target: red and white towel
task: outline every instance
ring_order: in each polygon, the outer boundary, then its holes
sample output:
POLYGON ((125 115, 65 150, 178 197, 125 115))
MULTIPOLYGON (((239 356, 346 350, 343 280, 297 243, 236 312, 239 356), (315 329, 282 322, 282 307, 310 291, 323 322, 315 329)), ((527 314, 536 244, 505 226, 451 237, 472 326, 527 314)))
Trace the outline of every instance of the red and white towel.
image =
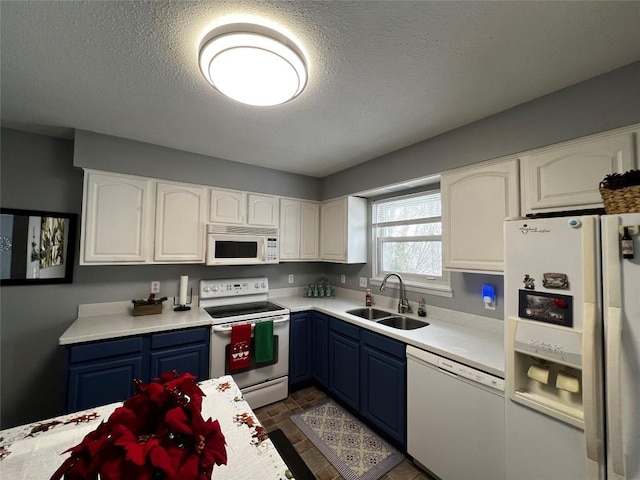
POLYGON ((229 364, 229 369, 233 371, 249 367, 250 365, 250 355, 251 333, 252 329, 250 324, 242 324, 232 326, 231 335, 230 353, 229 364))

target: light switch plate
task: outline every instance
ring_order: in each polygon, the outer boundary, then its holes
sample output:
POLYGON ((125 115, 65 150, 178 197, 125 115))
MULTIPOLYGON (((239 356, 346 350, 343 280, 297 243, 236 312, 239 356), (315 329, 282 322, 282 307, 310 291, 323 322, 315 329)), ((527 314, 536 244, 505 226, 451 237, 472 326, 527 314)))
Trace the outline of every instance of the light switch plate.
POLYGON ((288 277, 288 283, 294 283, 294 274, 289 274, 288 277))
POLYGON ((341 284, 345 284, 346 282, 346 276, 345 274, 341 274, 340 277, 340 282, 341 284))
POLYGON ((359 279, 359 283, 360 287, 362 287, 366 288, 367 286, 367 278, 365 277, 360 277, 359 279))

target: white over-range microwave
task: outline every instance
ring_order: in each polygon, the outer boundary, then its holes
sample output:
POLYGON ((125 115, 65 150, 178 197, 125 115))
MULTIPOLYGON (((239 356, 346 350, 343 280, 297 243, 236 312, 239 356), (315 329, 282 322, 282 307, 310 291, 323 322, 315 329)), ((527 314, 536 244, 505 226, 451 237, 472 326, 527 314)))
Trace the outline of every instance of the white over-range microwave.
POLYGON ((208 224, 207 229, 206 265, 238 265, 261 264, 272 264, 279 263, 279 237, 277 229, 223 224, 208 224))

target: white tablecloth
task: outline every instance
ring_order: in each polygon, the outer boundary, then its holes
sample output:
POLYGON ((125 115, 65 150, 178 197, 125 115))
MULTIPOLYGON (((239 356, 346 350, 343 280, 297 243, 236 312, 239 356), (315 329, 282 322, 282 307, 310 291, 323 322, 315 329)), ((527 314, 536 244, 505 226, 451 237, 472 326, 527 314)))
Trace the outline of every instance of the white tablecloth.
MULTIPOLYGON (((261 426, 254 413, 246 402, 231 376, 224 376, 219 378, 205 381, 199 384, 205 395, 202 408, 202 415, 205 420, 210 417, 218 420, 227 443, 227 465, 214 467, 212 480, 283 480, 291 477, 287 467, 270 440, 261 435, 261 426)), ((15 480, 47 480, 66 458, 65 450, 81 442, 85 435, 96 428, 102 420, 106 421, 120 402, 0 431, 0 478, 15 480)))

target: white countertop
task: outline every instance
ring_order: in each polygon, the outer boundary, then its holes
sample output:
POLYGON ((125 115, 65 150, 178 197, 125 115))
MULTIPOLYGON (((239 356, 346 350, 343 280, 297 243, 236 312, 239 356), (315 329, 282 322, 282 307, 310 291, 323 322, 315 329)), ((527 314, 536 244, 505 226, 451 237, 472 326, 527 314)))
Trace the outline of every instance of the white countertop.
MULTIPOLYGON (((427 319, 413 314, 407 316, 428 322, 429 326, 413 330, 401 330, 386 326, 345 313, 347 310, 364 306, 364 293, 337 288, 337 298, 304 297, 295 289, 273 290, 270 295, 270 300, 290 309, 292 313, 315 310, 439 355, 494 375, 504 378, 504 356, 503 321, 434 307, 427 305, 427 319)), ((172 304, 165 305, 162 314, 133 317, 131 302, 119 302, 100 304, 80 305, 78 318, 60 337, 59 344, 64 345, 201 326, 212 325, 212 318, 198 305, 195 298, 192 309, 185 312, 174 312, 172 304)), ((395 313, 396 300, 388 297, 376 296, 375 308, 395 313)))
POLYGON ((173 305, 166 301, 161 314, 133 316, 133 309, 131 301, 84 305, 80 305, 78 317, 59 339, 59 345, 68 345, 92 341, 107 339, 201 326, 208 326, 212 324, 212 319, 205 311, 194 303, 191 310, 179 312, 173 311, 173 305))
MULTIPOLYGON (((400 330, 363 319, 345 312, 351 309, 364 306, 364 293, 361 300, 350 297, 329 298, 292 296, 272 297, 271 300, 290 309, 292 313, 310 310, 315 310, 428 351, 440 355, 502 378, 504 378, 504 350, 503 321, 427 306, 427 317, 425 318, 412 314, 405 315, 429 323, 428 326, 412 330, 400 330)), ((374 304, 374 308, 396 313, 395 308, 391 306, 374 304)), ((396 299, 391 301, 397 303, 396 299)))

